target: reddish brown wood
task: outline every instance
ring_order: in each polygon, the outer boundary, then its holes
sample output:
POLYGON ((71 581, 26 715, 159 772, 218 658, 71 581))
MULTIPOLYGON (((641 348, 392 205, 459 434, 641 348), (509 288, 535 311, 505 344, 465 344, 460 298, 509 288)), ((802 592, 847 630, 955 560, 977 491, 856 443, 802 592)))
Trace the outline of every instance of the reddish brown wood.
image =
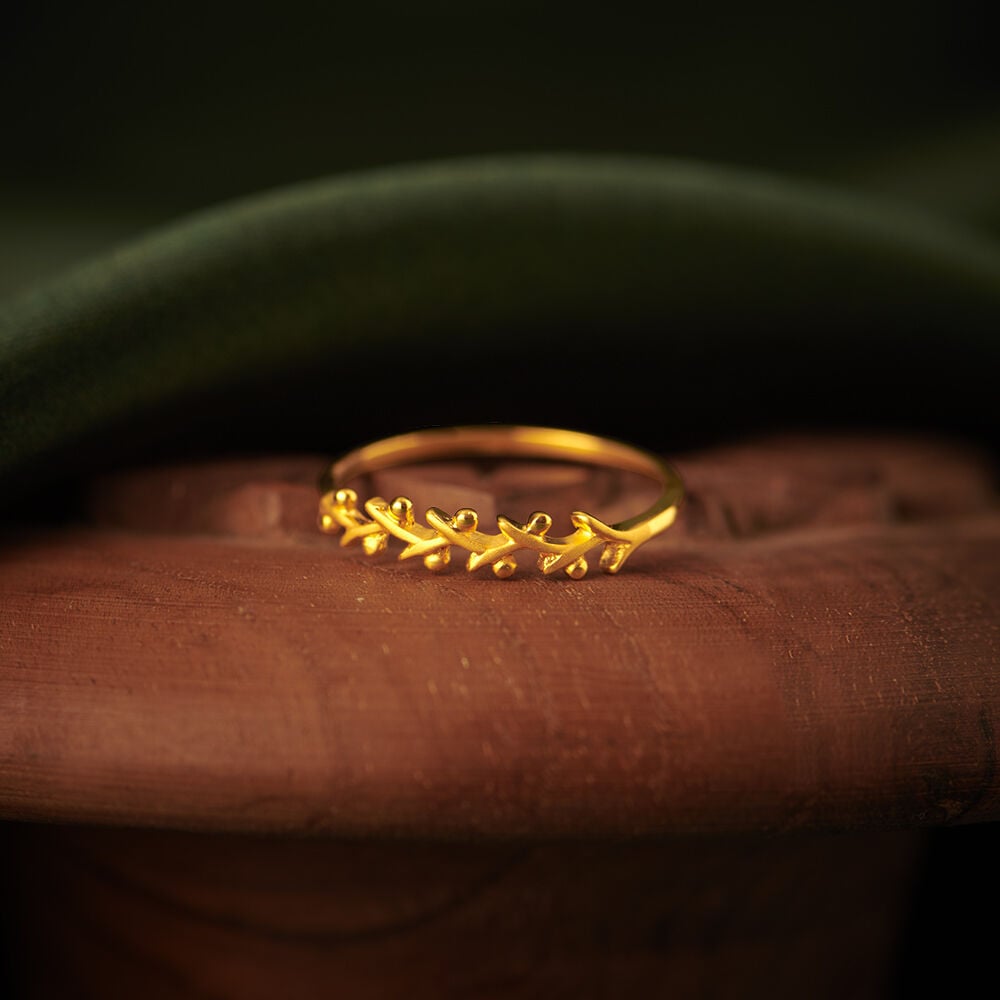
POLYGON ((380 843, 26 827, 7 851, 18 863, 16 965, 27 997, 77 996, 167 998, 379 997, 385 1000, 452 997, 610 998, 735 997, 884 998, 899 944, 899 920, 917 842, 909 832, 843 837, 685 838, 648 842, 380 843))
POLYGON ((317 461, 309 460, 157 471, 102 485, 94 499, 101 525, 8 542, 2 566, 0 809, 5 816, 225 830, 313 831, 342 835, 529 836, 905 826, 1000 817, 995 735, 1000 711, 996 602, 1000 584, 1000 522, 988 474, 974 456, 928 442, 785 441, 722 452, 682 463, 692 496, 679 529, 640 552, 618 578, 546 579, 530 572, 505 583, 455 570, 441 578, 389 559, 373 563, 311 529, 317 461))
MULTIPOLYGON (((350 997, 884 996, 919 834, 910 831, 820 835, 822 828, 891 828, 1000 818, 995 736, 1000 710, 996 607, 1000 588, 1000 515, 990 471, 978 456, 946 444, 914 440, 782 439, 691 457, 680 463, 691 495, 677 528, 636 555, 621 576, 575 582, 527 573, 509 582, 364 559, 314 531, 318 458, 284 458, 131 472, 94 485, 90 524, 7 539, 0 564, 0 817, 104 824, 104 828, 7 824, 3 855, 13 879, 1 905, 13 938, 12 963, 26 996, 350 997)), ((482 475, 455 465, 386 475, 375 487, 524 515, 535 506, 629 513, 638 497, 618 476, 520 466, 482 475)))

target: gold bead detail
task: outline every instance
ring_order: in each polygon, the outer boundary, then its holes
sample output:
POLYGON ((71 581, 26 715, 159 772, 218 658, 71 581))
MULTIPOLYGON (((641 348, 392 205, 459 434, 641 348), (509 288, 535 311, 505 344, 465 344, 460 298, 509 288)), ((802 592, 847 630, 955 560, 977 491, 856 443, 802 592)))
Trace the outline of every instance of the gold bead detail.
POLYGON ((414 524, 413 505, 412 501, 408 498, 403 496, 398 496, 392 502, 390 508, 393 515, 399 524, 405 527, 409 527, 414 524))
POLYGON ((508 555, 503 557, 492 564, 493 571, 496 577, 500 579, 506 579, 513 576, 517 567, 517 562, 512 556, 508 555))
POLYGON ((450 561, 450 547, 446 546, 425 556, 423 561, 426 568, 434 572, 441 572, 447 567, 450 561))
POLYGON ((452 519, 452 523, 456 530, 463 532, 470 532, 476 530, 478 526, 478 514, 474 509, 464 508, 457 511, 452 519))

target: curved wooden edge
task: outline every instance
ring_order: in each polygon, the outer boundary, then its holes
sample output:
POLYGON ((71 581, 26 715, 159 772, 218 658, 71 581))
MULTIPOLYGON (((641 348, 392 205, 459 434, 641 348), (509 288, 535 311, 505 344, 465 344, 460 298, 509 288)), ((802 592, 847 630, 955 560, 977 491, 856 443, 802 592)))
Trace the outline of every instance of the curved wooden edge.
MULTIPOLYGON (((620 577, 566 581, 414 575, 404 563, 364 561, 313 535, 230 537, 85 527, 8 543, 0 567, 0 812, 3 816, 202 829, 319 832, 347 835, 532 836, 913 826, 1000 818, 995 738, 1000 719, 996 602, 1000 587, 1000 522, 984 468, 954 455, 955 475, 941 479, 941 453, 931 445, 923 466, 911 454, 907 506, 861 503, 871 492, 883 497, 904 452, 887 448, 880 477, 844 480, 859 500, 813 523, 792 520, 744 534, 739 506, 719 523, 690 514, 689 532, 648 545, 620 577), (942 482, 962 482, 966 485, 942 503, 942 482)), ((702 460, 705 511, 711 510, 708 467, 731 468, 746 497, 741 463, 732 455, 688 461, 686 475, 702 460)), ((827 469, 853 469, 858 450, 830 448, 827 469)), ((781 464, 772 453, 772 475, 781 481, 781 464)))
POLYGON ((29 992, 42 996, 229 996, 255 1000, 280 996, 326 996, 335 982, 338 996, 428 1000, 485 995, 577 997, 614 996, 779 996, 861 1000, 886 997, 899 950, 899 928, 923 837, 912 831, 852 836, 686 838, 646 841, 470 842, 385 841, 205 835, 149 830, 9 825, 0 829, 12 876, 4 902, 10 913, 9 969, 29 992))

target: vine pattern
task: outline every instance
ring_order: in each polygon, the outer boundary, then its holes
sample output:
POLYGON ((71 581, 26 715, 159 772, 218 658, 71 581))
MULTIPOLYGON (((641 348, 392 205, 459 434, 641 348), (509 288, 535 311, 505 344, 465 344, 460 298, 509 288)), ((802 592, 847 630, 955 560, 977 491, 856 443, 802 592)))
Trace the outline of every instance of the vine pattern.
POLYGON ((490 564, 496 577, 503 579, 513 576, 517 568, 516 551, 529 550, 537 555, 537 566, 547 575, 563 570, 571 579, 581 579, 588 573, 587 553, 603 545, 598 564, 605 573, 618 573, 633 550, 651 537, 647 526, 610 525, 583 511, 572 512, 571 519, 574 531, 566 536, 549 536, 553 518, 543 511, 534 512, 524 524, 502 516, 497 517, 498 534, 480 531, 478 512, 466 507, 451 515, 434 506, 426 511, 424 524, 415 519, 413 502, 403 495, 389 502, 379 496, 368 500, 360 508, 356 491, 344 488, 325 493, 320 500, 319 528, 328 534, 343 531, 342 546, 360 540, 365 553, 373 556, 386 550, 390 536, 405 543, 399 559, 422 557, 425 566, 432 571, 442 571, 449 565, 453 548, 468 552, 466 567, 471 572, 490 564))

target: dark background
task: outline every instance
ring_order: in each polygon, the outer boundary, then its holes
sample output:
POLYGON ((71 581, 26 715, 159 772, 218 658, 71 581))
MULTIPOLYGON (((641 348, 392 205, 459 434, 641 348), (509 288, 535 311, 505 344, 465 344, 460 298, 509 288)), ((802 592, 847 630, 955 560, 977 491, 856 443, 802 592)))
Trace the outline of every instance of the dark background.
MULTIPOLYGON (((381 165, 473 154, 545 150, 652 154, 744 167, 832 185, 944 217, 987 237, 1000 235, 1000 68, 994 28, 983 7, 949 2, 755 5, 724 3, 669 7, 654 20, 631 10, 540 9, 532 4, 457 5, 380 3, 361 14, 345 5, 7 4, 0 23, 0 296, 11 295, 131 236, 187 213, 276 186, 381 165)), ((963 347, 894 360, 875 344, 866 357, 826 369, 827 377, 847 379, 844 394, 806 387, 748 415, 732 390, 745 358, 720 363, 716 424, 704 421, 679 443, 693 445, 742 430, 779 425, 897 424, 954 433, 995 447, 988 394, 997 375, 963 347), (937 405, 918 410, 911 404, 913 383, 930 384, 937 385, 937 405)), ((974 916, 974 902, 994 910, 998 888, 994 827, 937 833, 914 907, 900 973, 901 995, 936 987, 954 995, 984 972, 996 929, 974 916)), ((219 424, 215 438, 198 434, 200 447, 278 447, 297 416, 292 406, 285 424, 253 425, 236 439, 233 424, 219 424)), ((471 404, 457 392, 431 416, 447 419, 471 404)), ((275 389, 279 403, 295 395, 287 383, 275 389)), ((193 447, 190 433, 171 442, 180 451, 193 447)), ((558 414, 538 404, 536 418, 558 414)))
POLYGON ((63 221, 139 227, 236 196, 324 174, 419 159, 523 150, 618 151, 686 157, 788 172, 889 192, 994 228, 1000 225, 1000 197, 992 168, 1000 163, 996 38, 981 8, 960 4, 855 3, 834 5, 668 5, 656 19, 625 9, 617 15, 516 3, 479 5, 477 16, 456 13, 454 5, 377 3, 362 13, 345 5, 287 3, 263 6, 7 4, 0 44, 0 91, 4 96, 5 153, 0 168, 6 204, 30 213, 48 210, 54 226, 69 208, 79 214, 63 221))
MULTIPOLYGON (((831 8, 803 4, 667 6, 654 18, 632 10, 540 9, 528 4, 485 4, 474 16, 447 4, 377 3, 360 12, 345 5, 8 5, 0 38, 0 98, 6 150, 0 160, 0 297, 12 294, 124 240, 190 213, 275 187, 390 164, 488 154, 546 151, 654 156, 757 171, 783 181, 815 183, 921 213, 992 241, 1000 226, 1000 75, 991 21, 979 5, 848 2, 831 8)), ((774 348, 762 363, 757 344, 771 334, 770 316, 745 316, 746 337, 729 336, 705 383, 670 385, 675 410, 690 417, 673 425, 670 440, 646 440, 649 446, 683 448, 777 427, 888 426, 949 432, 995 447, 991 397, 997 341, 980 337, 912 336, 909 326, 831 331, 824 310, 799 318, 803 336, 818 340, 808 351, 774 348)), ((324 448, 306 403, 322 385, 301 369, 189 403, 187 424, 170 408, 158 448, 186 453, 199 449, 283 447, 293 429, 302 448, 324 448), (252 389, 268 419, 226 419, 252 389)), ((421 412, 425 424, 500 418, 565 423, 564 401, 521 396, 517 414, 496 412, 481 401, 494 396, 489 385, 469 394, 457 383, 421 412)), ((579 403, 577 424, 628 437, 642 414, 622 400, 611 422, 587 394, 579 403)), ((696 370, 720 323, 712 318, 701 332, 674 346, 678 370, 696 370)), ((411 373, 389 363, 379 375, 396 395, 411 373)), ((662 377, 638 371, 634 400, 656 393, 662 377)), ((655 334, 642 327, 621 334, 642 343, 655 334)), ((593 374, 585 365, 566 379, 581 382, 593 374)), ((371 433, 391 433, 400 422, 391 418, 371 433)), ((574 334, 549 330, 557 348, 574 334)), ((152 441, 155 416, 141 434, 152 441)))

